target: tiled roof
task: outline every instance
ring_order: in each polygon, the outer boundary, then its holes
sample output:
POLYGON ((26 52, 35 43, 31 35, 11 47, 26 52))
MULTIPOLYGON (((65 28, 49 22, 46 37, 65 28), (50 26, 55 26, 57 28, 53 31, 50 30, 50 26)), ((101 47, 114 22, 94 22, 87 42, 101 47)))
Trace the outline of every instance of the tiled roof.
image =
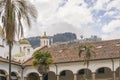
MULTIPOLYGON (((9 60, 5 58, 0 57, 0 62, 4 62, 9 63, 9 60)), ((17 62, 12 60, 11 63, 17 65, 21 65, 21 63, 17 62)))
MULTIPOLYGON (((67 44, 59 46, 53 46, 46 48, 45 48, 41 50, 49 51, 51 54, 53 58, 54 62, 55 63, 70 62, 78 61, 82 61, 83 59, 84 58, 79 58, 78 53, 78 49, 80 44, 84 44, 85 43, 81 43, 77 42, 78 43, 71 44, 67 44)), ((119 56, 120 44, 120 39, 115 40, 102 41, 96 42, 88 42, 96 47, 95 48, 94 50, 96 54, 96 57, 93 59, 91 60, 101 59, 116 58, 120 57, 119 56)), ((24 61, 24 65, 31 65, 33 60, 32 56, 30 59, 25 62, 24 61)))

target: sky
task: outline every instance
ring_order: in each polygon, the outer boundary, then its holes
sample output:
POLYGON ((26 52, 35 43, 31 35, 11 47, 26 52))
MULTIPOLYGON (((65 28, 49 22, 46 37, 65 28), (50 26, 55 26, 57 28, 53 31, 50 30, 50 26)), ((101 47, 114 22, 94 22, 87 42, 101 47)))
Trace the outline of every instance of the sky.
POLYGON ((33 23, 32 27, 30 30, 26 28, 25 31, 25 37, 37 36, 41 36, 45 32, 48 34, 46 35, 52 36, 57 33, 71 32, 76 34, 78 39, 80 38, 80 35, 82 35, 85 37, 89 37, 92 35, 96 35, 100 37, 104 40, 116 39, 120 39, 120 33, 119 35, 120 29, 120 0, 31 0, 31 1, 35 6, 38 12, 38 14, 37 21, 33 23))

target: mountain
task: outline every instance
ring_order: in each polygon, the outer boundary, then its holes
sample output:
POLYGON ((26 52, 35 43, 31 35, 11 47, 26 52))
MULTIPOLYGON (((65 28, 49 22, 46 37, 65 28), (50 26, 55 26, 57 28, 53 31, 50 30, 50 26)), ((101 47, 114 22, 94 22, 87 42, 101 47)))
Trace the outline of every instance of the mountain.
MULTIPOLYGON (((49 36, 50 40, 52 38, 53 39, 53 43, 60 42, 65 42, 77 39, 77 38, 75 33, 67 32, 66 33, 62 33, 56 34, 53 36, 49 36)), ((30 43, 31 44, 33 48, 39 47, 40 45, 40 36, 38 36, 34 37, 26 38, 30 43)))
POLYGON ((54 43, 59 42, 65 42, 73 40, 77 39, 76 38, 76 34, 68 32, 64 33, 55 34, 53 37, 53 41, 54 43))
POLYGON ((33 48, 39 47, 40 45, 40 36, 38 36, 34 37, 26 38, 30 43, 31 44, 33 48))

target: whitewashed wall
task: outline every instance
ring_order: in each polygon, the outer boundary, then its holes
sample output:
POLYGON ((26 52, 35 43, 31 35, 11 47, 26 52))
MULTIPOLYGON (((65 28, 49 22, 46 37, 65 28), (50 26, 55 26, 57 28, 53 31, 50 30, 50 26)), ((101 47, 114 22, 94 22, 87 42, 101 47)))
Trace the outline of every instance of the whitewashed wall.
MULTIPOLYGON (((85 66, 83 62, 73 62, 71 63, 64 63, 58 64, 50 66, 50 71, 54 72, 55 74, 59 75, 60 73, 61 72, 65 70, 69 70, 73 72, 73 74, 79 73, 77 72, 80 70, 86 68, 86 64, 85 66), (56 65, 57 65, 57 69, 56 66, 56 65)), ((105 67, 111 69, 112 72, 113 70, 112 63, 111 59, 107 60, 102 60, 90 61, 89 68, 88 66, 89 70, 91 70, 92 73, 96 72, 99 68, 105 67)), ((26 68, 24 71, 24 77, 27 77, 27 74, 34 72, 38 73, 41 77, 41 75, 36 71, 38 70, 33 67, 29 67, 31 66, 27 67, 26 68)), ((116 70, 119 66, 119 60, 118 59, 114 59, 114 70, 116 70)))
MULTIPOLYGON (((13 72, 17 73, 17 76, 21 77, 21 71, 22 73, 21 69, 22 71, 21 66, 15 65, 11 65, 12 69, 11 68, 11 72, 13 72)), ((9 70, 9 64, 4 62, 0 62, 0 70, 4 70, 8 76, 9 70)))

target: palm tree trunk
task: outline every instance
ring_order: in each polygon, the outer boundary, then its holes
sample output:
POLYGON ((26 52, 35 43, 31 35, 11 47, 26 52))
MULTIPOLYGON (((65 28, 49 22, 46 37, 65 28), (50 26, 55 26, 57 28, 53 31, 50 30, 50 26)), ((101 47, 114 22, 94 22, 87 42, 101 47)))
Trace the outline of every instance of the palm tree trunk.
POLYGON ((11 54, 12 48, 12 44, 9 44, 9 80, 11 80, 11 54))

